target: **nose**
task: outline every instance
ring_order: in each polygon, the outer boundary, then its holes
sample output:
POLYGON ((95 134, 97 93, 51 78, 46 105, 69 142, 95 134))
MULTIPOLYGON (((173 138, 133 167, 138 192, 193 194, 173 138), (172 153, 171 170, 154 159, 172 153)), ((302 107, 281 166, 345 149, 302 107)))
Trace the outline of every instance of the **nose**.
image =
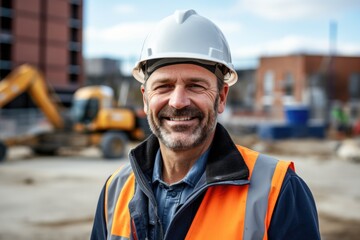
POLYGON ((181 86, 176 86, 178 87, 175 87, 171 94, 169 101, 169 106, 170 106, 176 109, 180 109, 190 105, 190 100, 187 94, 185 89, 181 86))

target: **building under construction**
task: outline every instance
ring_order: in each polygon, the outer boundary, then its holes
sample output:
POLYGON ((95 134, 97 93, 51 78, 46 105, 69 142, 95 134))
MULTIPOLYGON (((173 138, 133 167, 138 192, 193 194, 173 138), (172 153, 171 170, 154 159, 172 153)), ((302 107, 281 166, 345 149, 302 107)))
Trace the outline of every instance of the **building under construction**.
MULTIPOLYGON (((70 104, 73 92, 84 83, 82 49, 83 9, 83 0, 0 0, 0 79, 2 79, 10 73, 16 67, 25 63, 30 64, 39 69, 43 74, 48 84, 53 87, 64 104, 70 104)), ((23 94, 17 98, 6 106, 9 108, 24 108, 32 105, 27 94, 23 94)))

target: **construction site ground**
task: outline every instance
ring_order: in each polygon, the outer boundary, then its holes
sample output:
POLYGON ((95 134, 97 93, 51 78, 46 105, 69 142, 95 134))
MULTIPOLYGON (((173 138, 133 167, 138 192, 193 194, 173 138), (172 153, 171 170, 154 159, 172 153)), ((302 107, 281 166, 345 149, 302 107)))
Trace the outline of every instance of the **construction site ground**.
MULTIPOLYGON (((0 165, 0 240, 18 240, 22 239, 31 240, 89 239, 94 214, 99 194, 104 183, 108 176, 128 160, 124 159, 110 161, 102 159, 100 153, 97 149, 89 149, 79 152, 74 152, 64 149, 59 157, 44 157, 34 156, 28 148, 17 147, 10 149, 7 160, 0 165)), ((237 139, 239 143, 282 159, 294 161, 298 173, 309 185, 314 195, 317 205, 320 218, 320 227, 322 239, 328 240, 343 239, 341 240, 359 239, 360 233, 360 162, 344 160, 336 156, 335 152, 338 142, 323 140, 294 140, 271 142, 260 142, 253 138, 247 137, 241 139, 237 139)))

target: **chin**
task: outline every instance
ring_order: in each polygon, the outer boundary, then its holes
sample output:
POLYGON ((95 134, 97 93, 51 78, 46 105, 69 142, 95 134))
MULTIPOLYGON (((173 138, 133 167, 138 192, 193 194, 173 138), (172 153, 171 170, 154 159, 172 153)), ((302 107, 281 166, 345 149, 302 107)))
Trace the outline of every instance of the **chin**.
POLYGON ((187 134, 183 133, 181 133, 161 134, 160 139, 163 144, 167 147, 173 150, 186 150, 200 145, 204 142, 205 142, 206 137, 204 135, 200 134, 195 134, 192 132, 187 134))

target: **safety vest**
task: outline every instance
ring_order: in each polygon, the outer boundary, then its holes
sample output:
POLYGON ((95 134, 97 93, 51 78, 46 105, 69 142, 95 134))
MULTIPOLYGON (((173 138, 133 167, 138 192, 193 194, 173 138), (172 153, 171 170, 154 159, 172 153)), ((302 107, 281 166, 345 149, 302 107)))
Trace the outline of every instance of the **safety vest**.
MULTIPOLYGON (((285 175, 289 167, 294 169, 292 162, 279 161, 266 155, 260 154, 243 147, 237 146, 238 150, 246 157, 244 159, 249 169, 249 176, 250 184, 242 185, 221 185, 209 186, 187 233, 186 239, 240 239, 240 235, 245 240, 259 239, 268 240, 267 234, 273 211, 275 207, 285 175)), ((131 234, 136 240, 136 233, 131 233, 131 225, 133 225, 128 208, 128 204, 134 195, 135 185, 135 177, 129 165, 124 169, 120 169, 111 176, 106 184, 105 205, 105 213, 108 232, 108 239, 115 240, 121 240, 130 239, 131 234), (110 198, 107 196, 118 196, 118 199, 110 198)))

